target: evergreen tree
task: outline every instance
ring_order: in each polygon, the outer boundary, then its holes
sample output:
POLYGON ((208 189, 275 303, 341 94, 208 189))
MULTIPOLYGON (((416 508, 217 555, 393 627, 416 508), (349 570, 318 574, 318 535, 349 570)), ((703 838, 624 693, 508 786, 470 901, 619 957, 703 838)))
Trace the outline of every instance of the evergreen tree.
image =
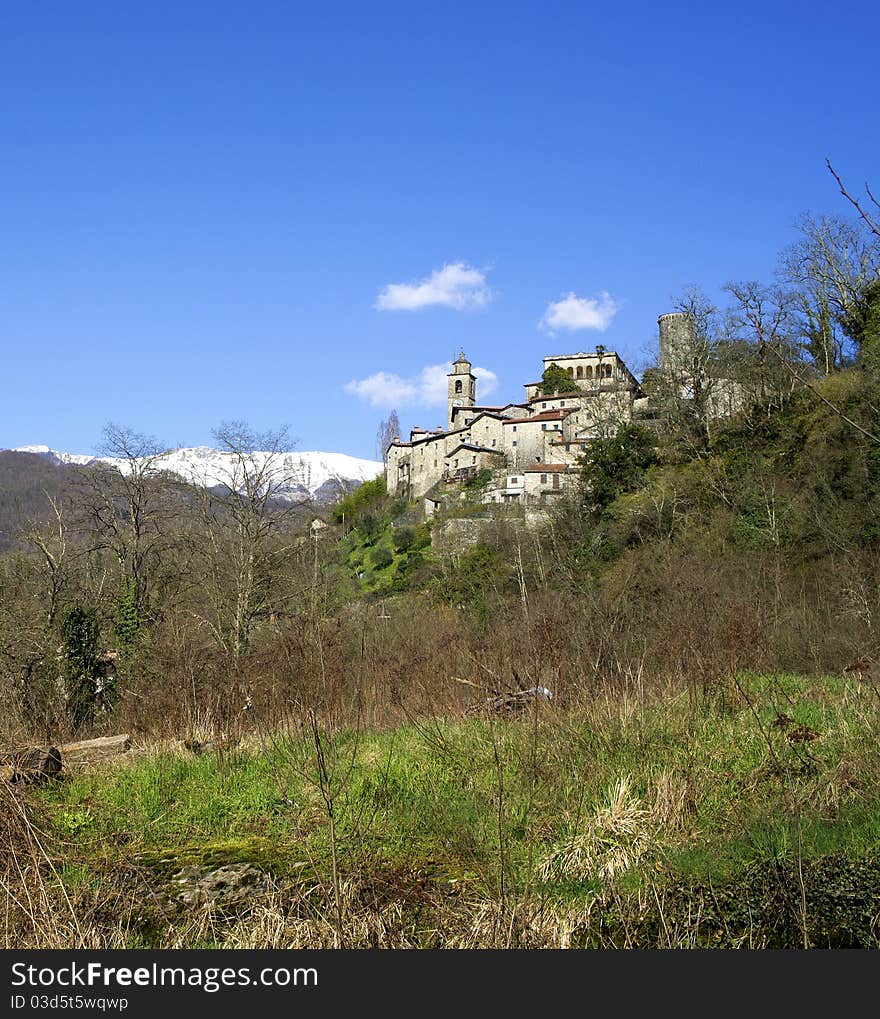
POLYGON ((584 483, 584 506, 596 520, 618 496, 637 489, 643 483, 647 470, 657 462, 654 433, 644 427, 630 425, 620 428, 614 437, 596 439, 590 443, 586 451, 579 459, 581 478, 584 483))
POLYGON ((138 601, 136 587, 132 580, 124 583, 116 605, 114 629, 118 643, 124 649, 132 645, 139 631, 141 623, 140 607, 138 601))
POLYGON ((78 728, 93 717, 97 706, 101 673, 98 657, 99 627, 95 610, 76 605, 66 611, 61 621, 64 661, 63 672, 69 717, 74 726, 78 728))
POLYGON ((571 378, 567 372, 553 361, 543 372, 540 387, 540 393, 550 396, 557 392, 561 393, 571 391, 574 385, 571 378))

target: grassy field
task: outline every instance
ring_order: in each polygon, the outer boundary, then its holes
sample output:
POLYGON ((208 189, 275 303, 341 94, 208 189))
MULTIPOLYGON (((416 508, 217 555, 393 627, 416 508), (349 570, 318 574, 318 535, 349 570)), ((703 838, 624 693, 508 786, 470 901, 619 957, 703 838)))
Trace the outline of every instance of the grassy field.
POLYGON ((876 946, 880 940, 880 751, 877 740, 880 702, 874 690, 855 679, 741 675, 707 702, 676 693, 646 701, 608 697, 571 712, 547 706, 515 719, 492 717, 423 720, 389 731, 328 731, 309 717, 249 738, 232 751, 198 755, 157 746, 114 768, 73 776, 15 802, 26 814, 31 848, 18 850, 20 876, 41 887, 7 916, 6 943, 129 946, 639 946, 876 946), (243 865, 259 878, 245 901, 182 904, 179 889, 220 867, 243 865))

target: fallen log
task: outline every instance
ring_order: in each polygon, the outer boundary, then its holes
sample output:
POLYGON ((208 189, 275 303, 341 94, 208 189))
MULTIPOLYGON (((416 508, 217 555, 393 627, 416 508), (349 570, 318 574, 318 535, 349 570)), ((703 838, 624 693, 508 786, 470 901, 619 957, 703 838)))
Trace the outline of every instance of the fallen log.
POLYGON ((41 783, 57 776, 62 770, 62 759, 58 748, 51 746, 45 747, 40 746, 24 748, 15 752, 11 766, 11 773, 8 778, 9 782, 30 784, 41 783))
POLYGON ((131 738, 129 734, 102 737, 65 744, 60 748, 63 761, 67 764, 92 763, 127 752, 131 747, 131 738))

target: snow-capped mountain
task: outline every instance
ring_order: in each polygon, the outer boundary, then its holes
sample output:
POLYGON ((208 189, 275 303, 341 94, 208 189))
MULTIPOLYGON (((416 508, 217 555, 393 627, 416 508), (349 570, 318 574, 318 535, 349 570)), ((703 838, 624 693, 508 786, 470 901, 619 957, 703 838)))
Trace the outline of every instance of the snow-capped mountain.
POLYGON ((98 459, 93 456, 63 453, 52 450, 47 445, 27 445, 12 449, 11 452, 18 452, 29 453, 42 456, 57 463, 85 465, 98 459))
MULTIPOLYGON (((323 502, 337 497, 355 485, 376 478, 384 469, 381 462, 357 458, 346 454, 316 451, 296 451, 280 453, 256 452, 249 454, 244 463, 230 453, 203 446, 166 451, 154 464, 155 470, 166 470, 192 483, 211 488, 219 486, 241 488, 242 472, 246 470, 252 476, 263 476, 263 481, 277 483, 279 495, 296 502, 311 498, 323 502)), ((21 446, 12 451, 40 455, 58 464, 83 465, 102 463, 114 466, 124 472, 129 466, 127 460, 108 457, 98 457, 60 452, 43 445, 21 446)))

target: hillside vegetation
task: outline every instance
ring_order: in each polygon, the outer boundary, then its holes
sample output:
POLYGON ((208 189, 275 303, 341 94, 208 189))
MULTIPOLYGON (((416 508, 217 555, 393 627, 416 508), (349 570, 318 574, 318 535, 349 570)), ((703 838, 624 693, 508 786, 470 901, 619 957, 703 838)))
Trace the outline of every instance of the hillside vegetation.
MULTIPOLYGON (((482 479, 447 492, 446 510, 427 522, 420 507, 370 481, 339 502, 321 528, 274 501, 271 484, 247 472, 254 438, 243 425, 227 431, 244 483, 203 492, 149 470, 88 472, 33 519, 19 543, 0 557, 0 660, 3 740, 10 746, 129 731, 136 750, 115 764, 39 787, 2 784, 0 873, 11 902, 5 934, 8 945, 343 945, 840 947, 877 945, 880 862, 877 738, 880 704, 880 444, 877 248, 850 247, 852 225, 810 220, 804 243, 875 260, 838 259, 841 299, 817 290, 822 273, 784 294, 755 284, 730 284, 734 302, 724 315, 691 292, 680 303, 697 325, 694 370, 735 382, 748 397, 728 419, 713 416, 707 388, 666 387, 659 367, 645 375, 654 411, 641 421, 594 439, 581 461, 581 486, 539 526, 480 503, 482 479), (440 540, 450 523, 466 525, 469 540, 455 545, 440 540), (553 699, 509 698, 543 686, 553 699)), ((149 449, 145 437, 117 429, 130 451, 149 449)))

